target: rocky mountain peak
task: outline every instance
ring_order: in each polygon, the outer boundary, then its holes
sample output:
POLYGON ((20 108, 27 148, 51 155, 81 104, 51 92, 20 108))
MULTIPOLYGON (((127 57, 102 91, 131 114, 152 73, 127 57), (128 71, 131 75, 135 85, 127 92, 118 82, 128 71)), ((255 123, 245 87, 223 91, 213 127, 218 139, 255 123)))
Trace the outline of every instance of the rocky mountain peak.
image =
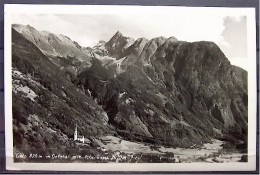
POLYGON ((34 31, 36 31, 36 29, 29 25, 14 24, 11 26, 17 31, 21 33, 21 32, 29 34, 34 31))
POLYGON ((151 39, 151 42, 153 42, 157 45, 162 45, 167 39, 166 38, 161 36, 162 37, 158 37, 151 39))
POLYGON ((169 41, 174 42, 178 41, 178 39, 172 36, 173 37, 170 37, 166 40, 169 41))
POLYGON ((105 44, 105 46, 110 56, 114 57, 118 57, 124 52, 126 48, 133 44, 134 40, 133 38, 123 36, 123 34, 121 32, 117 31, 115 35, 105 44))
POLYGON ((123 40, 127 37, 124 37, 122 33, 118 31, 113 35, 113 36, 107 43, 107 45, 112 44, 116 42, 120 42, 121 41, 122 43, 122 39, 123 40))
POLYGON ((123 40, 127 38, 128 37, 124 37, 122 33, 119 31, 117 31, 113 36, 107 43, 121 42, 119 41, 122 40, 123 40))
MULTIPOLYGON (((57 35, 48 31, 39 31, 37 30, 33 27, 29 25, 25 25, 15 24, 11 26, 15 29, 15 30, 21 34, 28 40, 37 46, 47 57, 51 59, 51 61, 58 65, 62 64, 63 66, 63 61, 58 59, 57 57, 66 59, 69 58, 75 58, 74 62, 76 60, 84 61, 89 60, 89 56, 87 51, 86 53, 79 44, 75 41, 74 41, 70 38, 69 37, 62 34, 57 35)), ((74 70, 71 72, 75 72, 74 70)))
POLYGON ((67 40, 71 40, 69 37, 62 34, 59 34, 59 37, 69 39, 67 40))
POLYGON ((30 29, 37 30, 35 28, 29 25, 26 25, 26 27, 28 27, 30 29))
POLYGON ((114 36, 122 37, 124 35, 119 31, 117 31, 114 36))
POLYGON ((138 38, 133 44, 131 47, 136 48, 141 48, 139 47, 143 48, 149 41, 148 39, 144 38, 138 38))
POLYGON ((18 28, 25 30, 37 30, 35 28, 29 25, 15 24, 13 24, 12 27, 16 29, 20 29, 18 28))

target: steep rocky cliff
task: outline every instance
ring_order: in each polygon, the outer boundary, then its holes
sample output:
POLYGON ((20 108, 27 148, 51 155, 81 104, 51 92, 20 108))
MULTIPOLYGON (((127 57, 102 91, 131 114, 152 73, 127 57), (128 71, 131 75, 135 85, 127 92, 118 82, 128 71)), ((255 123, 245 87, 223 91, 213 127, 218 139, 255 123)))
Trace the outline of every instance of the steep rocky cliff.
POLYGON ((168 39, 160 37, 149 40, 142 38, 138 39, 129 47, 123 51, 117 59, 104 66, 102 65, 103 60, 96 60, 92 67, 82 72, 74 82, 77 85, 83 85, 85 89, 89 89, 92 94, 108 113, 110 123, 117 128, 118 132, 127 138, 140 138, 144 140, 149 140, 153 142, 162 143, 179 146, 187 146, 196 143, 204 142, 213 137, 231 140, 235 142, 239 140, 246 141, 247 137, 247 72, 232 65, 215 43, 202 41, 192 43, 180 41, 173 37, 168 39))

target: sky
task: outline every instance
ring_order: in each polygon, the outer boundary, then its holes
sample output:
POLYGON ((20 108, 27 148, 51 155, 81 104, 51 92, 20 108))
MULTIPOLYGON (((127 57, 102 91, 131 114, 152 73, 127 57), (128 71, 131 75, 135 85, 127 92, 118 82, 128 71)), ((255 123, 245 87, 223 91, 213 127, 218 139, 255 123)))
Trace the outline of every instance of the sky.
POLYGON ((207 14, 203 13, 174 13, 172 14, 162 13, 127 14, 38 14, 34 15, 28 14, 14 14, 12 17, 12 23, 28 25, 28 24, 39 30, 45 30, 57 34, 62 34, 67 36, 81 45, 85 47, 89 46, 91 47, 97 44, 101 40, 108 41, 118 30, 125 36, 131 37, 135 39, 142 37, 149 39, 156 37, 163 36, 167 38, 173 36, 179 40, 192 42, 195 41, 213 41, 218 45, 230 61, 233 64, 246 69, 247 53, 247 17, 245 16, 236 15, 232 16, 220 13, 208 13, 207 14))

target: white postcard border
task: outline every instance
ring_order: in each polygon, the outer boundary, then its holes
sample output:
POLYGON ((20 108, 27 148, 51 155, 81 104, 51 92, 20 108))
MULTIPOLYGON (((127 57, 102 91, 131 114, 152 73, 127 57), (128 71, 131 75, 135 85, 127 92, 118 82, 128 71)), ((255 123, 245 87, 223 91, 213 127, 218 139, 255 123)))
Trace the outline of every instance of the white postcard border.
POLYGON ((254 171, 256 167, 256 96, 256 37, 255 8, 237 8, 215 7, 184 7, 150 6, 131 6, 79 5, 27 5, 9 4, 5 6, 5 24, 4 59, 5 97, 5 112, 6 166, 7 170, 24 170, 67 171, 254 171), (117 13, 124 14, 140 14, 147 13, 160 14, 168 13, 173 10, 177 12, 185 10, 189 13, 203 10, 207 12, 223 13, 224 12, 228 15, 247 15, 248 43, 249 68, 248 73, 248 137, 248 162, 244 163, 188 163, 151 163, 153 164, 145 163, 132 164, 130 163, 66 163, 66 166, 62 163, 13 163, 13 147, 12 124, 12 95, 11 56, 11 34, 12 14, 93 14, 113 14, 117 13))

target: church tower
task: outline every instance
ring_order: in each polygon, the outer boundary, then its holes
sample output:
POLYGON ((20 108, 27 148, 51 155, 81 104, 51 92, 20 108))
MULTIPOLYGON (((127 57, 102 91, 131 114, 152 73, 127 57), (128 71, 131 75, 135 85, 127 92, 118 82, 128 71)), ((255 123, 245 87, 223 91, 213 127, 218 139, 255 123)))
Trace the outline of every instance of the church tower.
POLYGON ((74 140, 77 140, 78 138, 77 127, 77 123, 76 125, 74 135, 74 140))

